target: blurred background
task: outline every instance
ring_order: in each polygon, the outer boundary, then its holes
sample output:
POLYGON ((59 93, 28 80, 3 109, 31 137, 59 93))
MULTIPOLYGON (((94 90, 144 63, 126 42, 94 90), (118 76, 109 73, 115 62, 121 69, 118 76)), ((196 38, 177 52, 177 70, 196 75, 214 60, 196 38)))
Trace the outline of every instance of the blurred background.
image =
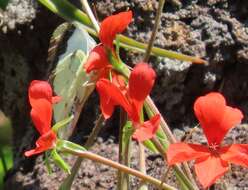
POLYGON ((12 167, 13 163, 12 146, 12 134, 11 121, 6 117, 2 111, 0 111, 0 189, 3 189, 3 181, 4 177, 8 170, 12 167))

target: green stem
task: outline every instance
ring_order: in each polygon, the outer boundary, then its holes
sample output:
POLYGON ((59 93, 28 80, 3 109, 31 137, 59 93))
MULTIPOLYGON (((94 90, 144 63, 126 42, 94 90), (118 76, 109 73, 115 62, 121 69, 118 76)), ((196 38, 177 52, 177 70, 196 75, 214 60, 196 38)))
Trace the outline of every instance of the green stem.
MULTIPOLYGON (((129 138, 129 135, 125 132, 124 131, 125 125, 127 121, 127 115, 122 108, 120 111, 120 116, 119 135, 119 163, 129 167, 130 165, 131 139, 131 135, 129 138)), ((129 188, 129 175, 125 173, 120 170, 118 170, 117 177, 118 175, 117 189, 120 190, 128 190, 129 188)))
POLYGON ((92 28, 93 26, 91 21, 87 15, 77 8, 72 4, 66 0, 40 0, 38 1, 49 9, 56 14, 57 14, 66 20, 73 21, 77 21, 84 24, 89 27, 92 28))
POLYGON ((87 0, 81 0, 81 2, 86 13, 91 21, 94 28, 97 33, 99 33, 100 29, 100 28, 96 19, 89 5, 87 0))
POLYGON ((156 13, 155 22, 151 36, 151 37, 148 44, 145 54, 144 58, 144 62, 148 62, 152 49, 156 36, 156 34, 158 30, 160 22, 161 14, 162 13, 165 2, 165 0, 159 0, 158 9, 156 13))
MULTIPOLYGON (((158 187, 162 186, 161 185, 161 181, 150 176, 146 175, 141 172, 123 165, 108 159, 93 153, 87 151, 73 150, 66 147, 61 150, 66 153, 67 153, 84 158, 89 159, 93 161, 98 162, 102 164, 107 165, 111 167, 116 169, 121 170, 121 171, 137 177, 141 179, 158 187)), ((162 185, 163 189, 168 190, 177 190, 177 189, 167 184, 163 183, 162 185)))
MULTIPOLYGON (((204 60, 200 58, 186 55, 172 51, 156 47, 153 47, 151 51, 152 54, 156 56, 165 57, 178 60, 191 62, 197 64, 206 64, 208 63, 204 60)), ((119 35, 120 43, 121 41, 120 46, 125 48, 135 50, 141 52, 145 52, 146 47, 147 49, 147 44, 139 42, 133 39, 127 37, 123 35, 119 35)))
MULTIPOLYGON (((139 168, 142 173, 146 174, 146 167, 145 158, 146 160, 145 153, 145 148, 143 144, 139 142, 138 145, 139 143, 139 168)), ((148 190, 148 188, 146 184, 141 184, 139 188, 137 189, 140 190, 148 190)))

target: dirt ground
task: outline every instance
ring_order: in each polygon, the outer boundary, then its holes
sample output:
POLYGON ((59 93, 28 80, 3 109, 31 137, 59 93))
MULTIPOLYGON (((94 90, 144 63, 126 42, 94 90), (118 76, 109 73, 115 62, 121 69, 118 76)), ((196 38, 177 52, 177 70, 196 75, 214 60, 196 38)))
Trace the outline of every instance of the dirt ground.
MULTIPOLYGON (((49 175, 45 166, 41 155, 39 156, 34 163, 34 168, 28 171, 24 171, 24 168, 15 173, 14 177, 9 178, 8 182, 6 185, 6 189, 12 188, 10 189, 23 190, 57 190, 59 186, 67 175, 64 172, 53 166, 53 174, 49 175)), ((117 184, 116 177, 116 170, 101 164, 95 163, 89 160, 84 160, 81 166, 73 185, 72 190, 108 190, 115 189, 117 184)), ((232 165, 228 173, 225 174, 215 185, 210 188, 213 190, 246 190, 248 186, 248 169, 232 165)), ((114 136, 110 136, 107 140, 100 136, 96 141, 94 145, 90 150, 95 153, 115 161, 118 161, 118 145, 114 136)), ((156 154, 146 151, 146 158, 147 174, 159 179, 161 179, 162 175, 167 171, 167 167, 162 156, 158 154, 156 154)), ((231 130, 225 139, 224 144, 239 143, 248 143, 247 135, 248 131, 247 125, 241 125, 231 130)), ((139 149, 137 144, 133 141, 132 148, 131 167, 137 169, 138 169, 139 165, 138 153, 139 149)), ((206 144, 206 139, 203 135, 201 130, 199 129, 194 132, 192 136, 188 141, 189 142, 206 144)), ((179 188, 172 171, 170 171, 167 178, 166 182, 171 185, 179 188)), ((177 137, 179 141, 190 128, 187 127, 182 130, 177 129, 173 132, 177 137)), ((130 189, 134 190, 138 189, 140 182, 137 178, 131 177, 131 185, 130 189)), ((66 159, 68 163, 72 165, 75 161, 75 157, 70 157, 66 159)), ((149 190, 156 190, 156 186, 149 185, 149 190)), ((192 161, 189 165, 193 165, 192 161)))
MULTIPOLYGON (((181 8, 170 2, 165 5, 160 28, 155 42, 156 46, 192 55, 200 56, 210 62, 208 66, 192 65, 190 63, 152 57, 150 61, 157 73, 158 77, 152 96, 167 121, 179 136, 197 123, 193 114, 192 105, 196 97, 211 91, 221 91, 226 97, 229 104, 240 108, 244 113, 245 117, 244 122, 248 122, 248 4, 247 0, 181 0, 181 8)), ((13 120, 14 132, 15 166, 6 178, 7 184, 5 189, 30 190, 54 190, 61 182, 65 174, 58 170, 49 177, 42 163, 42 156, 30 159, 25 159, 22 152, 33 145, 29 142, 36 140, 37 134, 30 126, 26 94, 29 82, 33 79, 44 79, 48 72, 46 59, 49 39, 53 31, 63 20, 52 14, 32 0, 13 0, 5 11, 0 11, 0 63, 1 67, 0 74, 0 108, 13 120)), ((155 0, 94 0, 92 6, 96 11, 99 21, 113 13, 129 9, 134 11, 134 21, 128 28, 125 34, 140 41, 148 42, 154 22, 156 8, 159 3, 155 0)), ((115 189, 115 179, 116 171, 109 168, 86 160, 82 165, 73 189, 115 189)), ((107 122, 102 131, 101 136, 91 149, 95 152, 117 161, 118 146, 117 145, 118 135, 117 127, 118 119, 115 117, 107 122)), ((93 123, 99 112, 97 95, 93 94, 82 115, 76 132, 72 137, 73 142, 83 143, 91 129, 93 123)), ((211 189, 248 190, 248 177, 246 169, 232 166, 231 171, 211 189)), ((161 156, 147 153, 147 173, 159 178, 165 171, 164 161, 161 156)), ((225 142, 229 143, 230 141, 248 143, 247 126, 243 125, 231 133, 225 142)), ((127 52, 122 51, 122 57, 130 66, 142 59, 142 54, 131 51, 127 52)), ((191 141, 198 142, 204 142, 203 136, 196 133, 191 141)), ((132 189, 137 189, 138 181, 132 180, 132 189)), ((138 158, 133 157, 133 167, 137 166, 138 158)), ((137 146, 134 145, 133 156, 138 151, 137 146)), ((68 163, 73 163, 74 158, 70 158, 68 163)), ((173 178, 168 181, 173 184, 173 178)))

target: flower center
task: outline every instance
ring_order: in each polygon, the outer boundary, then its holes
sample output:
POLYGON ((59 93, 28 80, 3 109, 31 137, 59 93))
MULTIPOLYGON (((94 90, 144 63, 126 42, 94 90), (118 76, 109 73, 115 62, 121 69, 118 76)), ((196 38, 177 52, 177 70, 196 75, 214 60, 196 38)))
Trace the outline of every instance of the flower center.
POLYGON ((211 152, 215 154, 218 154, 218 151, 220 147, 220 145, 216 143, 211 143, 211 145, 210 143, 208 147, 211 152))

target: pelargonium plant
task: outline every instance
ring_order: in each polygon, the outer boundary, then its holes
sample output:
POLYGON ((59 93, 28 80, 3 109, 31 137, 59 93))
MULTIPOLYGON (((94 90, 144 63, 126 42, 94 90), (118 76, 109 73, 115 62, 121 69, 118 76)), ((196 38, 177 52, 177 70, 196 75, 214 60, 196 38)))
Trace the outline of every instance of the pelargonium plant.
MULTIPOLYGON (((98 25, 94 26, 99 37, 100 43, 90 51, 84 66, 85 73, 91 73, 92 79, 100 98, 100 109, 102 114, 103 120, 109 119, 113 114, 115 107, 119 106, 126 115, 126 120, 120 128, 120 134, 126 137, 121 140, 120 145, 127 145, 134 141, 152 151, 159 153, 163 156, 166 163, 174 170, 178 185, 183 190, 196 190, 202 187, 206 189, 216 182, 228 169, 230 163, 248 167, 248 144, 237 144, 223 145, 222 142, 224 137, 229 130, 236 125, 241 123, 243 116, 242 112, 238 109, 227 106, 225 99, 220 93, 212 92, 204 96, 197 98, 194 105, 195 114, 199 121, 207 140, 207 145, 196 144, 184 142, 176 142, 175 138, 164 120, 163 115, 158 110, 149 96, 155 83, 156 73, 149 63, 142 61, 138 63, 131 69, 121 60, 119 53, 119 44, 116 36, 125 30, 132 21, 133 12, 129 10, 110 16, 103 20, 98 31, 98 25), (195 160, 194 169, 197 178, 195 179, 194 175, 185 161, 195 160)), ((36 80, 31 82, 29 89, 29 101, 31 106, 31 110, 30 114, 34 125, 40 135, 37 141, 34 149, 26 151, 24 154, 28 157, 45 152, 46 160, 53 160, 57 165, 68 173, 68 177, 61 186, 60 189, 70 189, 75 174, 83 158, 89 159, 114 168, 127 175, 132 175, 141 179, 142 183, 151 183, 159 188, 171 190, 176 190, 177 188, 167 184, 166 182, 154 178, 148 175, 144 172, 145 166, 138 171, 130 167, 129 152, 129 146, 119 146, 124 149, 120 163, 104 158, 87 150, 88 146, 86 147, 76 144, 60 137, 59 132, 66 125, 73 120, 73 116, 69 117, 58 123, 52 126, 53 105, 58 102, 64 97, 54 96, 51 85, 46 81, 40 81, 36 80), (69 154, 76 156, 80 158, 71 170, 69 165, 61 157, 69 154), (126 160, 125 164, 121 160, 126 160)), ((72 5, 62 0, 60 5, 53 1, 49 2, 44 0, 39 0, 49 8, 53 2, 57 6, 69 6, 67 11, 71 10, 72 5)), ((118 175, 118 189, 128 189, 128 186, 123 185, 125 180, 129 183, 128 178, 123 177, 118 175)), ((205 63, 202 59, 184 56, 184 60, 199 63, 205 63)), ((97 25, 88 6, 84 1, 85 9, 91 21, 97 25)), ((61 15, 66 19, 71 15, 63 12, 56 12, 53 6, 53 11, 61 15)), ((172 53, 174 58, 183 59, 183 55, 172 53)), ((81 18, 85 15, 79 11, 81 18)), ((88 138, 94 141, 95 136, 88 138)), ((140 155, 144 154, 141 149, 140 155)), ((100 125, 98 122, 96 128, 100 125)))

